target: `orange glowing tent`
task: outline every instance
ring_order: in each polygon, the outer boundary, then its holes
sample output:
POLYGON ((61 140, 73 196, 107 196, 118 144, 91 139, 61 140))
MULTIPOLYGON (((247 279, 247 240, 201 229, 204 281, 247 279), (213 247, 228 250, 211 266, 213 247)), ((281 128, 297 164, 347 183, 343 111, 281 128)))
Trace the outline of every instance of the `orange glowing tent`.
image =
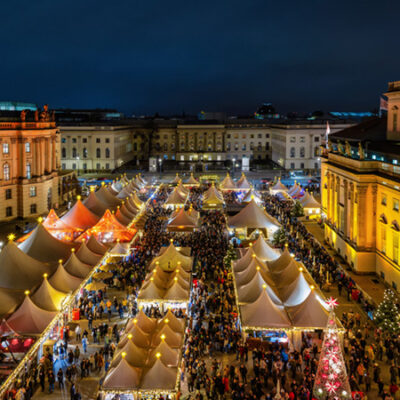
POLYGON ((76 241, 80 242, 84 239, 88 239, 92 235, 100 242, 110 243, 115 242, 119 239, 120 242, 128 242, 132 240, 136 232, 136 229, 126 227, 118 221, 114 214, 107 210, 97 224, 83 233, 76 241))
POLYGON ((76 202, 72 208, 65 214, 61 217, 61 221, 62 221, 67 225, 76 229, 74 230, 84 231, 95 225, 98 222, 99 218, 96 214, 89 210, 82 202, 79 195, 76 202))

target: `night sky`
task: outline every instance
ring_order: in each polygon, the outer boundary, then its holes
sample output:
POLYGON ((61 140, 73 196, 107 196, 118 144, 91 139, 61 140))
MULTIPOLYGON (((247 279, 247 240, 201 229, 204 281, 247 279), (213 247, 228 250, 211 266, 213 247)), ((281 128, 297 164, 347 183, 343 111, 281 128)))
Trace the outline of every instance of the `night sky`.
POLYGON ((72 0, 2 1, 0 74, 1 78, 0 100, 32 101, 39 104, 48 103, 53 107, 89 108, 102 107, 116 108, 129 114, 149 114, 196 113, 201 110, 226 112, 240 114, 253 112, 261 102, 273 102, 280 111, 310 111, 318 109, 329 111, 351 111, 370 110, 378 106, 379 94, 385 91, 388 81, 400 80, 399 24, 400 1, 368 1, 351 0, 341 1, 230 1, 72 0))

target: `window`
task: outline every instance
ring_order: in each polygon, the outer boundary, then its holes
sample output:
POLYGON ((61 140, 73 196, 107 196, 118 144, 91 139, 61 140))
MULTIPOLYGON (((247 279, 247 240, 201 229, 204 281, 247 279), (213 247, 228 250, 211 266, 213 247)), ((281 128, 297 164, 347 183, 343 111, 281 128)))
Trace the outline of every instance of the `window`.
POLYGON ((62 158, 66 158, 66 148, 63 147, 62 150, 62 158))
POLYGON ((106 138, 105 141, 105 143, 110 143, 110 139, 108 138, 106 138))
POLYGON ((318 146, 314 148, 314 155, 316 158, 319 154, 319 147, 318 146))
POLYGON ((87 148, 83 148, 83 158, 87 158, 88 154, 87 148))
POLYGON ((226 148, 227 151, 230 151, 231 149, 231 143, 227 143, 226 148))
POLYGON ((11 217, 13 215, 12 212, 12 207, 8 206, 10 207, 6 207, 6 217, 11 217))
POLYGON ((72 138, 72 143, 77 143, 77 139, 76 138, 72 138))
POLYGON ((242 147, 242 151, 246 151, 246 144, 243 144, 242 147))
POLYGON ((108 169, 110 169, 110 167, 109 163, 106 163, 106 164, 105 168, 108 169))
POLYGON ((101 157, 101 150, 102 149, 98 148, 96 150, 96 157, 99 158, 101 157))
POLYGON ((399 236, 398 232, 393 232, 393 261, 397 264, 398 264, 399 258, 399 236))
POLYGON ((62 169, 65 170, 66 168, 66 164, 64 163, 62 163, 62 169))
POLYGON ((381 199, 381 204, 385 206, 387 205, 387 198, 386 194, 383 194, 382 192, 381 199))
POLYGON ((87 143, 87 138, 83 138, 82 141, 83 143, 87 143))
POLYGON ((30 189, 30 197, 36 197, 37 193, 36 187, 35 186, 31 186, 30 189))
POLYGON ((269 143, 268 141, 265 145, 265 149, 268 150, 269 150, 269 143))
POLYGON ((291 147, 290 150, 290 156, 291 158, 295 158, 295 147, 291 147))
POLYGON ((31 149, 30 146, 30 142, 26 142, 25 145, 25 151, 26 153, 30 153, 31 149))
POLYGON ((12 199, 12 189, 6 189, 5 192, 5 199, 7 200, 12 199))
POLYGON ((396 132, 397 130, 397 112, 394 112, 393 115, 393 131, 396 132))
POLYGON ((235 143, 235 151, 238 151, 239 146, 238 143, 235 143))
POLYGON ((253 150, 254 148, 254 143, 252 142, 250 142, 250 150, 253 150))
POLYGON ((100 170, 100 163, 97 163, 96 165, 96 169, 99 170, 100 170))
POLYGON ((302 136, 300 138, 300 143, 305 143, 305 138, 306 137, 302 136))
POLYGON ((315 162, 314 165, 314 169, 316 169, 317 170, 319 166, 317 162, 315 162))
POLYGON ((393 199, 393 210, 398 211, 399 211, 399 200, 397 199, 393 199))
POLYGON ((31 204, 30 207, 30 213, 32 214, 36 214, 37 212, 37 205, 35 204, 31 204))
POLYGON ((319 136, 315 136, 314 139, 315 142, 319 142, 320 141, 320 137, 319 136))
POLYGON ((305 165, 304 163, 301 163, 300 166, 301 169, 304 169, 305 165))
POLYGON ((231 135, 229 134, 227 134, 227 138, 230 139, 231 137, 231 135))
POLYGON ((61 141, 61 143, 66 143, 66 138, 62 138, 61 141))
POLYGON ((246 138, 246 134, 242 134, 242 138, 245 139, 246 138))
POLYGON ((105 150, 105 156, 106 158, 110 158, 110 150, 111 149, 107 148, 105 150))
POLYGON ((254 139, 254 134, 251 134, 250 137, 252 139, 254 139))
POLYGON ((382 253, 386 254, 386 228, 385 226, 381 226, 381 249, 382 253))
POLYGON ((27 179, 31 179, 31 164, 28 162, 26 165, 26 175, 27 179))
POLYGON ((72 150, 72 157, 75 158, 77 157, 77 149, 74 147, 72 150))
POLYGON ((135 151, 137 151, 137 145, 136 141, 133 145, 134 152, 135 151))
POLYGON ((305 157, 305 147, 301 147, 300 150, 300 157, 303 158, 305 157))
POLYGON ((258 138, 262 138, 262 134, 258 134, 258 138))
POLYGON ((96 143, 100 143, 101 142, 100 138, 96 138, 96 143))
POLYGON ((290 166, 291 169, 295 169, 295 163, 291 163, 290 166))
POLYGON ((72 169, 75 170, 76 168, 76 163, 73 163, 72 165, 72 169))
POLYGON ((264 135, 266 136, 264 137, 269 138, 270 136, 270 134, 268 133, 264 135))
POLYGON ((9 154, 9 144, 7 143, 3 143, 3 154, 9 154))
POLYGON ((3 167, 3 179, 6 181, 10 180, 10 168, 8 163, 5 163, 3 167))
POLYGON ((290 137, 290 143, 295 143, 296 141, 296 137, 290 137))

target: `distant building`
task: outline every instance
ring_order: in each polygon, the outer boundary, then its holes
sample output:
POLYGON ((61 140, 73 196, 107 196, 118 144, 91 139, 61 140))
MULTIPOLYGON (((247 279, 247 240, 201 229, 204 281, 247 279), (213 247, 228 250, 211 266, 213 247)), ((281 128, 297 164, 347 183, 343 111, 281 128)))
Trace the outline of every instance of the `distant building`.
POLYGON ((60 136, 54 120, 54 114, 50 113, 46 106, 41 112, 37 108, 34 113, 23 110, 20 114, 15 112, 13 118, 9 113, 5 121, 0 115, 0 173, 1 177, 0 184, 0 221, 9 220, 17 217, 26 218, 45 213, 51 208, 56 207, 69 198, 76 189, 74 174, 59 175, 60 161, 60 154, 59 150, 60 136))
POLYGON ((7 101, 0 101, 0 112, 3 111, 24 111, 22 110, 36 111, 38 108, 36 104, 32 103, 21 102, 7 101))
POLYGON ((322 206, 326 214, 325 238, 355 271, 363 273, 376 273, 396 290, 400 287, 400 130, 398 121, 400 106, 400 81, 390 83, 387 94, 388 100, 388 111, 387 118, 373 117, 361 123, 330 135, 329 145, 322 156, 321 175, 322 206))

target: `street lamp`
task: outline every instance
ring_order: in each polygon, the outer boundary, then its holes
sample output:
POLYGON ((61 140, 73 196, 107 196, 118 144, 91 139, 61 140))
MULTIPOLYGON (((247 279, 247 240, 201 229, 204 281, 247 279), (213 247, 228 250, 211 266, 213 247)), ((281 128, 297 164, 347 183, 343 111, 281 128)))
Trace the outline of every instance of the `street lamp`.
POLYGON ((235 169, 235 164, 236 160, 234 157, 232 160, 232 177, 234 177, 235 169))
POLYGON ((79 160, 80 160, 79 156, 76 157, 77 163, 77 174, 79 177, 79 160))
POLYGON ((162 160, 160 157, 158 160, 160 172, 160 176, 162 172, 162 160))

